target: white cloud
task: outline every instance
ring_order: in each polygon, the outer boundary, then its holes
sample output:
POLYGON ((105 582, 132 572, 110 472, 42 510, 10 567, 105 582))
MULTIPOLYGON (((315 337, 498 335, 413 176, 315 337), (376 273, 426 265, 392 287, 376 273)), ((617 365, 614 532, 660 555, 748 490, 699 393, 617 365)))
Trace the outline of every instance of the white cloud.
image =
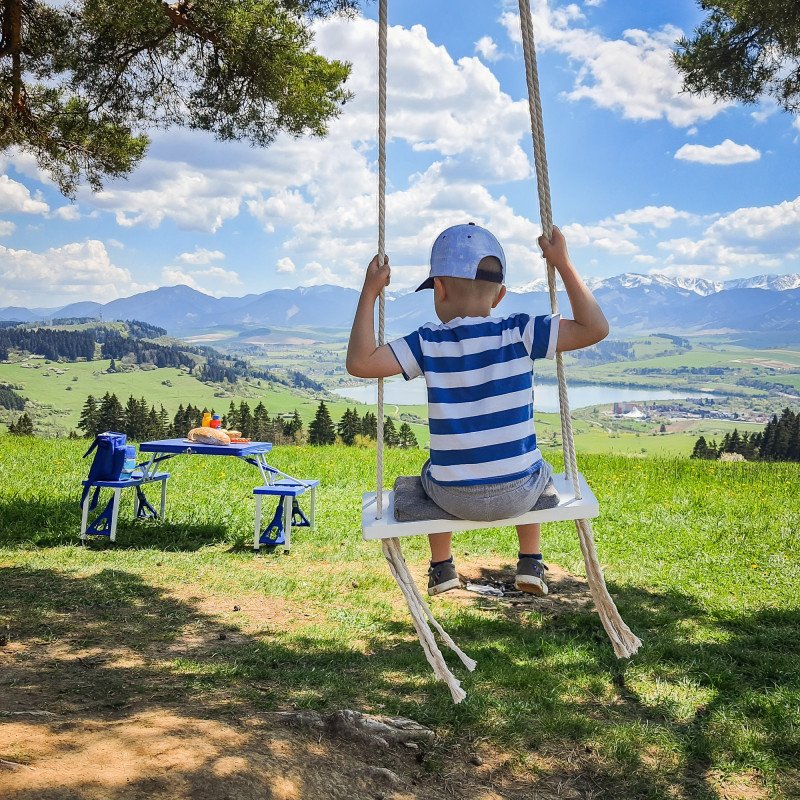
POLYGON ((13 222, 4 220, 0 220, 0 236, 8 236, 12 234, 15 230, 16 226, 13 222))
POLYGON ((283 257, 278 260, 276 264, 276 271, 279 273, 290 274, 295 272, 296 266, 290 257, 283 257))
POLYGON ((760 151, 748 145, 740 145, 726 138, 722 143, 714 146, 695 145, 685 144, 675 153, 674 158, 680 160, 712 165, 729 165, 760 160, 761 155, 760 151))
POLYGON ((237 289, 242 286, 242 282, 237 272, 214 266, 204 270, 195 270, 189 271, 177 266, 167 266, 162 269, 162 281, 167 285, 185 285, 196 290, 212 296, 219 297, 234 294, 237 289))
POLYGON ((800 198, 769 206, 741 208, 720 217, 710 224, 697 239, 683 237, 661 242, 658 247, 667 254, 662 271, 668 274, 720 279, 738 275, 754 274, 758 272, 782 272, 785 268, 786 262, 800 257, 800 198))
POLYGON ((204 248, 196 247, 194 251, 181 253, 177 258, 177 260, 187 264, 196 265, 202 265, 225 259, 225 255, 222 251, 216 250, 209 250, 204 248))
POLYGON ((793 127, 799 131, 800 133, 800 117, 796 117, 793 121, 793 127))
POLYGON ((604 0, 584 0, 584 5, 587 7, 598 7, 603 4, 604 0))
POLYGON ((666 228, 678 220, 691 220, 694 216, 684 211, 678 211, 670 206, 647 206, 639 209, 629 210, 614 215, 613 220, 624 224, 637 225, 651 225, 657 228, 666 228))
MULTIPOLYGON (((98 196, 82 190, 81 201, 114 214, 120 226, 159 225, 166 219, 185 229, 214 232, 246 208, 268 233, 292 231, 294 243, 311 233, 320 213, 337 221, 337 238, 361 242, 374 225, 376 106, 376 24, 373 20, 333 18, 316 23, 316 48, 328 57, 350 60, 354 67, 347 86, 356 94, 324 139, 280 137, 267 149, 251 148, 244 143, 218 143, 205 134, 183 130, 155 133, 148 157, 128 181, 112 181, 98 196)), ((430 154, 429 165, 439 160, 451 181, 493 184, 526 178, 532 173, 526 151, 529 126, 527 104, 504 93, 492 71, 477 56, 454 60, 445 48, 432 43, 423 26, 392 27, 389 37, 390 58, 388 127, 393 141, 402 142, 419 153, 430 154)), ((290 252, 297 263, 319 260, 314 253, 290 252)))
POLYGON ((49 212, 49 205, 39 197, 33 197, 27 187, 5 175, 0 175, 0 212, 8 212, 38 214, 45 214, 49 212))
POLYGON ((778 112, 778 106, 774 103, 770 102, 761 105, 757 110, 751 112, 750 116, 755 122, 761 124, 778 112))
POLYGON ((87 299, 106 301, 153 287, 136 284, 128 270, 113 264, 102 242, 95 240, 88 240, 52 248, 40 253, 27 250, 17 250, 0 246, 0 282, 6 302, 30 305, 52 304, 87 299))
MULTIPOLYGON (((730 104, 716 102, 707 97, 691 95, 682 91, 682 80, 671 61, 672 46, 682 32, 669 24, 655 31, 625 30, 620 39, 608 39, 599 33, 577 26, 585 19, 579 7, 573 4, 552 8, 547 0, 535 0, 532 15, 537 45, 544 49, 553 49, 565 55, 578 66, 573 88, 565 96, 572 101, 587 99, 599 107, 618 111, 625 119, 642 120, 665 119, 675 127, 687 127, 699 121, 713 118, 730 104)), ((506 12, 500 18, 511 40, 519 44, 521 39, 518 13, 506 12)))
POLYGON ((685 131, 686 135, 691 136, 695 136, 698 134, 699 130, 696 126, 692 126, 685 131))
POLYGON ((302 271, 307 277, 303 280, 302 285, 307 286, 331 284, 337 284, 339 279, 329 266, 324 266, 318 262, 309 262, 304 267, 302 271))
POLYGON ((475 52, 485 60, 491 62, 499 60, 502 56, 495 41, 489 36, 487 35, 480 38, 475 44, 475 52))
POLYGON ((53 212, 52 216, 67 221, 75 221, 79 220, 81 216, 78 207, 73 204, 68 204, 58 208, 53 212))

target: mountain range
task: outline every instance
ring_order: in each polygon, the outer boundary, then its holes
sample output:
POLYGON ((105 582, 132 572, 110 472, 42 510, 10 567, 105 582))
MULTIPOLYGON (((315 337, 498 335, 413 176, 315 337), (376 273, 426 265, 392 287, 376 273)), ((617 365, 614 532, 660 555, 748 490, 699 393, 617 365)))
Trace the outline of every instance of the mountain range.
MULTIPOLYGON (((759 276, 722 282, 628 273, 614 277, 588 280, 615 333, 647 333, 655 330, 674 333, 761 332, 797 333, 800 328, 800 274, 759 276)), ((102 304, 86 300, 55 309, 0 308, 0 320, 31 322, 68 317, 97 317, 105 320, 137 319, 166 328, 170 334, 180 336, 219 329, 246 329, 251 326, 314 329, 347 329, 351 324, 359 293, 352 289, 328 285, 275 290, 238 297, 213 297, 182 285, 161 288, 102 304)), ((404 333, 434 318, 429 292, 389 294, 386 305, 387 332, 404 333)), ((516 291, 509 291, 501 306, 504 314, 517 312, 548 313, 549 302, 544 281, 536 281, 516 291)), ((559 292, 560 309, 569 309, 565 293, 559 292)))

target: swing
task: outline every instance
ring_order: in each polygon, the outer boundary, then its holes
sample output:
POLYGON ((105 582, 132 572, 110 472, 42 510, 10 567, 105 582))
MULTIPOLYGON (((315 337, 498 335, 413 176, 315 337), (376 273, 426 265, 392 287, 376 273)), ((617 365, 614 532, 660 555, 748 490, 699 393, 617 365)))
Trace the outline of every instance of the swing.
MULTIPOLYGON (((552 477, 560 499, 555 506, 532 511, 515 518, 491 523, 443 518, 399 522, 394 515, 395 492, 383 490, 383 383, 383 379, 378 378, 377 420, 376 491, 362 496, 362 532, 365 540, 380 540, 391 572, 405 597, 424 653, 436 676, 447 684, 454 702, 461 703, 466 694, 444 660, 431 630, 435 629, 471 672, 477 664, 459 648, 434 618, 411 575, 402 554, 399 537, 509 525, 568 520, 575 521, 587 574, 587 580, 595 607, 618 658, 630 658, 642 644, 623 621, 606 587, 596 552, 590 519, 599 515, 599 504, 583 476, 578 472, 562 354, 556 353, 556 364, 565 472, 552 477)), ((553 224, 532 20, 529 0, 519 0, 520 17, 541 224, 545 236, 552 237, 553 224)), ((388 0, 379 0, 378 75, 378 257, 382 261, 385 254, 386 128, 386 97, 388 0)), ((548 287, 552 313, 558 313, 554 267, 547 264, 548 287)), ((382 290, 379 300, 378 345, 384 345, 385 323, 385 298, 382 290)))

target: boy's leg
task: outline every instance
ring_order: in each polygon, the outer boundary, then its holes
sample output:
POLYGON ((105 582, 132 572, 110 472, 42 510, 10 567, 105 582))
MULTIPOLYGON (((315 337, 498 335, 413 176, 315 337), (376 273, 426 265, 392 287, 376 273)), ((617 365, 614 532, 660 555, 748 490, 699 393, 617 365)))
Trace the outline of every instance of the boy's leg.
POLYGON ((548 587, 544 580, 544 572, 546 568, 542 562, 541 547, 541 526, 537 523, 526 525, 518 525, 517 530, 519 542, 519 557, 515 582, 515 586, 519 590, 541 596, 548 594, 548 587))
POLYGON ((429 577, 428 588, 429 595, 436 595, 461 586, 453 561, 451 547, 452 535, 451 531, 429 535, 429 541, 431 552, 431 561, 428 573, 429 577))
POLYGON ((428 538, 431 551, 431 562, 434 563, 448 560, 452 554, 451 548, 452 536, 452 532, 444 532, 436 534, 430 534, 428 538))

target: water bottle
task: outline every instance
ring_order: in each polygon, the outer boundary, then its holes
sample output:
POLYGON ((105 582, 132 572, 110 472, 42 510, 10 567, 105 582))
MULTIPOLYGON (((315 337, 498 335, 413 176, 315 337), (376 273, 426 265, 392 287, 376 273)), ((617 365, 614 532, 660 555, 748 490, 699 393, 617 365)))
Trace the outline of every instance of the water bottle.
POLYGON ((131 478, 133 472, 136 467, 137 460, 136 457, 136 446, 126 446, 126 454, 121 476, 121 480, 127 480, 131 478))

